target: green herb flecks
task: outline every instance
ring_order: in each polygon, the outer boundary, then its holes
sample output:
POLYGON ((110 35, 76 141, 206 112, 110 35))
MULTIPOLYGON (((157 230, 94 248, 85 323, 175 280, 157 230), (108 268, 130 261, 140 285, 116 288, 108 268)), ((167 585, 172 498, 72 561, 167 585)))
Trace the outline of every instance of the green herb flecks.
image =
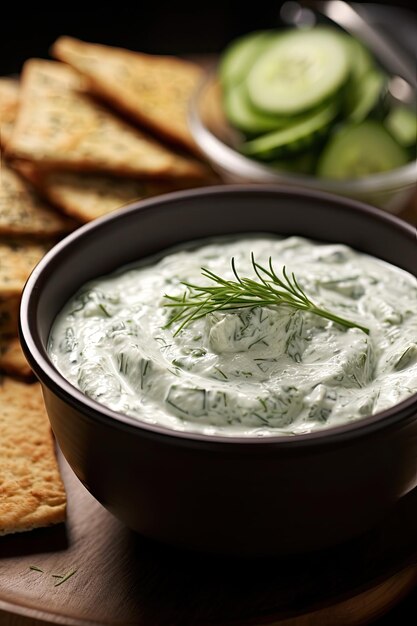
POLYGON ((308 297, 298 282, 294 273, 289 274, 284 266, 282 270, 282 278, 278 277, 275 271, 270 256, 268 267, 264 267, 255 261, 254 254, 251 252, 251 262, 258 280, 245 277, 240 277, 236 269, 234 257, 231 261, 232 270, 236 280, 228 280, 221 277, 206 268, 201 269, 202 276, 212 281, 214 285, 203 286, 182 282, 186 289, 181 296, 164 295, 168 301, 163 306, 179 309, 166 324, 167 328, 178 324, 175 335, 191 322, 216 311, 228 311, 242 308, 284 305, 295 309, 309 312, 339 324, 347 328, 358 328, 369 335, 369 328, 319 307, 308 297))
POLYGON ((214 369, 220 374, 223 379, 227 380, 228 378, 228 377, 219 367, 215 366, 214 365, 214 369))
POLYGON ((64 583, 76 573, 77 571, 78 570, 74 569, 68 572, 60 578, 56 575, 53 577, 58 578, 57 583, 56 581, 54 585, 55 587, 59 586, 64 583))
POLYGON ((64 583, 76 573, 78 569, 73 569, 69 570, 66 574, 54 574, 56 573, 49 574, 39 567, 35 565, 30 565, 28 570, 30 570, 45 574, 56 580, 55 581, 53 586, 55 587, 59 586, 64 583))

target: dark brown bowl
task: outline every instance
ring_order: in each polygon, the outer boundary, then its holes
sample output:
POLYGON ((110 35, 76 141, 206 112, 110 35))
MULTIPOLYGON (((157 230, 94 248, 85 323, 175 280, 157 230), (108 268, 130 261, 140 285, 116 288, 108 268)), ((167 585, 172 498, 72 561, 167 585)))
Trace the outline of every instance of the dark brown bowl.
POLYGON ((24 351, 43 388, 47 411, 59 445, 78 478, 103 505, 134 529, 149 537, 192 549, 244 555, 270 555, 318 549, 341 542, 370 529, 394 503, 417 484, 417 394, 386 411, 340 427, 304 435, 258 439, 181 433, 143 423, 115 412, 86 397, 62 377, 49 360, 46 347, 51 325, 63 305, 84 282, 178 243, 214 235, 251 232, 269 232, 284 235, 299 235, 323 241, 344 243, 385 260, 417 275, 417 241, 415 229, 394 217, 357 202, 319 192, 297 192, 276 187, 232 186, 180 192, 141 202, 82 227, 53 248, 36 267, 24 290, 21 307, 20 332, 24 351))

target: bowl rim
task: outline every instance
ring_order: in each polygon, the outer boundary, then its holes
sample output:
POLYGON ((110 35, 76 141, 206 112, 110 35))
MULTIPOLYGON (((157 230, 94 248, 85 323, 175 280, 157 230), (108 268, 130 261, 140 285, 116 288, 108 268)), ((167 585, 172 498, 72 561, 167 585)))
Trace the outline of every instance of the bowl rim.
POLYGON ((268 165, 250 158, 239 152, 220 139, 207 127, 199 113, 199 105, 205 89, 214 84, 217 78, 215 69, 206 71, 191 96, 188 108, 188 121, 191 134, 200 150, 211 163, 213 167, 217 166, 228 172, 240 176, 247 176, 249 180, 264 183, 303 185, 308 188, 349 195, 354 194, 369 194, 411 189, 417 185, 417 158, 408 162, 401 167, 359 178, 336 180, 293 172, 279 171, 268 165))
POLYGON ((287 449, 333 445, 347 440, 374 434, 382 430, 393 428, 399 422, 417 418, 417 392, 394 406, 369 416, 341 425, 326 428, 308 433, 293 435, 271 435, 260 437, 212 435, 188 431, 178 431, 164 426, 151 424, 125 414, 117 412, 90 398, 66 379, 53 364, 37 331, 36 314, 38 304, 42 291, 42 284, 47 281, 53 265, 69 255, 72 249, 85 239, 98 235, 101 229, 131 213, 146 213, 154 211, 155 206, 175 203, 182 199, 212 196, 242 194, 288 196, 305 200, 310 199, 336 203, 353 212, 360 212, 386 223, 417 241, 417 228, 395 216, 362 202, 317 190, 299 189, 277 185, 229 184, 176 191, 143 200, 136 201, 81 226, 53 246, 36 265, 26 282, 22 292, 19 315, 19 336, 23 351, 38 380, 63 401, 90 418, 109 425, 138 432, 151 437, 161 437, 172 442, 213 448, 230 447, 237 444, 253 449, 266 446, 287 449))

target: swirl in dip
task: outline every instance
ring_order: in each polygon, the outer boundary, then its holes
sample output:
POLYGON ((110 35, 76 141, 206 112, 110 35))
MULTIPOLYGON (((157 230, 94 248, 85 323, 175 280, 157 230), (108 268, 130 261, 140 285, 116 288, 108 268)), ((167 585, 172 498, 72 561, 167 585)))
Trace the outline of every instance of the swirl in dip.
POLYGON ((417 392, 417 279, 410 274, 385 262, 337 244, 325 245, 297 237, 284 239, 263 235, 233 239, 225 238, 169 251, 162 259, 151 259, 88 283, 67 303, 55 321, 49 340, 49 354, 58 370, 89 397, 113 409, 148 423, 161 425, 175 430, 232 436, 294 435, 343 424, 386 409, 417 392), (347 328, 311 313, 281 305, 214 312, 194 321, 175 335, 175 326, 166 327, 173 310, 164 306, 165 294, 178 295, 184 292, 183 281, 202 285, 201 267, 205 267, 227 279, 234 279, 229 260, 234 257, 240 275, 255 278, 250 256, 252 251, 258 263, 266 265, 271 256, 276 270, 284 266, 295 274, 304 291, 318 305, 369 328, 369 335, 357 328, 347 328))

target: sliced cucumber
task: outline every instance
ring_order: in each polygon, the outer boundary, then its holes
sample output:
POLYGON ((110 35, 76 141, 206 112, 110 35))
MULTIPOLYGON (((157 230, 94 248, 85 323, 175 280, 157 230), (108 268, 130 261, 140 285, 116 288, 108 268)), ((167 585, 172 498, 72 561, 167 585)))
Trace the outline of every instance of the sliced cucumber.
POLYGON ((366 119, 371 113, 377 109, 382 100, 386 90, 387 78, 386 74, 377 67, 374 59, 370 52, 357 40, 349 35, 341 33, 340 35, 343 39, 348 51, 351 69, 349 78, 345 87, 345 105, 343 109, 345 115, 348 120, 358 123, 366 119))
POLYGON ((417 143, 417 112, 410 107, 403 105, 397 105, 391 109, 384 122, 385 126, 390 133, 397 141, 401 145, 406 148, 410 148, 417 143))
POLYGON ((266 112, 281 115, 294 115, 312 108, 325 100, 337 91, 347 81, 349 70, 349 61, 346 44, 333 30, 322 27, 317 27, 310 30, 289 30, 275 36, 274 41, 263 51, 255 62, 247 77, 248 94, 254 106, 266 112))
POLYGON ((257 31, 243 36, 233 41, 226 49, 222 56, 219 68, 220 79, 224 87, 227 88, 236 84, 243 80, 252 66, 253 62, 271 39, 271 31, 257 31))
POLYGON ((252 106, 248 98, 245 84, 242 83, 229 87, 224 96, 224 104, 226 115, 231 124, 246 134, 250 135, 254 135, 271 131, 288 124, 288 119, 272 115, 268 115, 260 112, 252 106))
POLYGON ((407 154, 390 135, 379 122, 368 120, 360 124, 343 126, 329 141, 322 153, 317 166, 317 173, 320 177, 335 179, 353 179, 394 169, 403 165, 407 162, 407 154))
POLYGON ((244 154, 264 160, 268 160, 279 158, 284 155, 299 152, 311 146, 328 128, 328 127, 338 114, 338 106, 333 101, 325 106, 318 109, 286 127, 264 135, 243 144, 241 150, 244 154))
POLYGON ((393 105, 387 96, 388 75, 377 64, 369 50, 353 37, 331 26, 317 26, 308 30, 298 29, 255 32, 240 38, 230 45, 221 59, 220 72, 224 96, 223 101, 227 119, 246 139, 240 149, 246 156, 265 162, 279 170, 315 175, 333 179, 354 179, 400 167, 415 157, 415 149, 417 142, 417 114, 409 107, 393 105))
POLYGON ((351 69, 351 74, 359 79, 375 69, 375 62, 370 52, 365 48, 363 44, 353 37, 344 33, 340 33, 340 35, 343 39, 347 48, 351 69))
POLYGON ((345 114, 348 120, 359 123, 366 119, 378 106, 385 91, 387 80, 386 75, 380 71, 375 69, 361 76, 360 78, 353 76, 346 87, 345 108, 345 114))

